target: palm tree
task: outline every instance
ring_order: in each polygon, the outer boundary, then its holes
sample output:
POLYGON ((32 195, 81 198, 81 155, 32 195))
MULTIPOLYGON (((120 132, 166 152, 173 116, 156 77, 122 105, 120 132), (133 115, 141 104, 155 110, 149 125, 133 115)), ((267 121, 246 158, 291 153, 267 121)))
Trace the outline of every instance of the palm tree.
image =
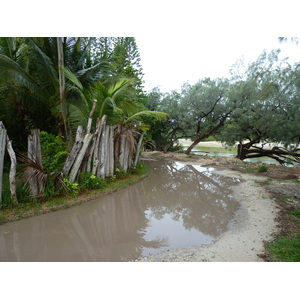
POLYGON ((69 114, 72 109, 74 102, 81 102, 81 107, 88 107, 83 95, 83 91, 89 89, 89 87, 101 78, 101 73, 104 68, 104 64, 100 62, 92 66, 88 50, 89 44, 89 39, 75 38, 65 38, 61 39, 48 37, 50 38, 0 38, 0 93, 1 101, 7 102, 7 96, 10 96, 10 111, 12 105, 15 110, 21 111, 20 119, 20 123, 28 122, 21 127, 28 128, 37 127, 54 133, 59 131, 70 140, 70 134, 68 128, 69 114), (66 77, 65 86, 59 84, 64 77, 66 77), (68 79, 67 72, 69 76, 73 76, 73 80, 68 79), (80 88, 74 84, 75 78, 80 88))

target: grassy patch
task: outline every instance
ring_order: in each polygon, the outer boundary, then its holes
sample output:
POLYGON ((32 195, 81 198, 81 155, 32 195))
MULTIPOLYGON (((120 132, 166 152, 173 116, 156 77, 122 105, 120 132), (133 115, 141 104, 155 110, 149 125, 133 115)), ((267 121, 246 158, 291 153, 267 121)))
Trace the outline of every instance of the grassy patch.
POLYGON ((291 228, 292 228, 289 232, 284 235, 279 236, 272 242, 267 245, 267 250, 268 260, 272 261, 285 262, 300 262, 300 232, 299 234, 300 228, 300 208, 288 214, 287 217, 292 224, 291 228))
POLYGON ((258 168, 258 172, 267 172, 268 171, 268 167, 263 165, 258 168))
POLYGON ((268 167, 263 165, 259 167, 251 167, 245 168, 245 171, 248 172, 266 172, 268 171, 268 167))
POLYGON ((22 203, 12 207, 0 209, 0 224, 8 222, 22 219, 37 215, 43 214, 48 212, 55 211, 84 203, 109 194, 114 192, 127 186, 138 182, 144 178, 148 176, 150 169, 146 164, 140 164, 135 168, 133 173, 123 174, 121 178, 107 179, 105 184, 100 189, 88 190, 84 190, 84 192, 79 192, 79 195, 75 197, 73 195, 50 197, 41 199, 40 201, 34 200, 30 202, 22 203))
POLYGON ((276 240, 268 245, 268 251, 270 255, 271 261, 293 262, 300 262, 300 234, 295 234, 288 237, 281 237, 276 240))

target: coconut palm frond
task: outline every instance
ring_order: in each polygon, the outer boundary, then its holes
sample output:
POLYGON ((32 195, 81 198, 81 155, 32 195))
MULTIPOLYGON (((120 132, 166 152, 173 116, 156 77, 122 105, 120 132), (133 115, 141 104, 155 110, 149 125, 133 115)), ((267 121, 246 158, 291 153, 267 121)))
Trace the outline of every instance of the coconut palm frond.
POLYGON ((115 134, 115 140, 119 140, 120 141, 123 136, 127 142, 128 142, 130 151, 130 155, 132 155, 136 147, 137 141, 137 137, 142 134, 133 126, 128 126, 124 127, 119 126, 115 134))
POLYGON ((88 120, 88 111, 87 108, 85 113, 85 109, 82 109, 82 107, 78 107, 81 105, 78 106, 78 103, 68 103, 68 115, 70 120, 71 128, 72 126, 72 131, 75 132, 77 127, 80 125, 86 125, 88 120))
POLYGON ((125 124, 127 124, 133 121, 138 121, 143 117, 152 116, 156 118, 158 120, 166 120, 168 115, 169 114, 167 114, 163 112, 156 111, 152 111, 144 110, 145 111, 141 111, 129 117, 125 122, 125 124))
POLYGON ((13 83, 17 85, 22 86, 26 88, 40 100, 46 100, 49 96, 47 92, 39 86, 35 80, 20 66, 15 62, 8 57, 4 55, 0 54, 0 83, 2 84, 13 83))
POLYGON ((54 66, 52 61, 48 55, 43 51, 38 46, 33 40, 34 39, 30 39, 29 42, 32 48, 34 57, 35 57, 35 64, 39 71, 40 69, 39 76, 44 76, 44 80, 50 81, 54 87, 58 86, 58 82, 59 82, 58 78, 58 74, 54 66))
MULTIPOLYGON (((32 159, 19 152, 17 152, 17 159, 24 164, 25 171, 23 172, 25 181, 25 186, 27 190, 30 190, 32 186, 36 186, 37 193, 33 195, 36 196, 42 196, 45 186, 47 180, 49 175, 44 170, 42 166, 39 162, 32 159)), ((33 191, 30 192, 33 193, 33 191)))
POLYGON ((61 67, 62 71, 63 70, 65 77, 71 81, 74 85, 82 91, 83 89, 83 87, 81 83, 78 79, 75 74, 71 72, 68 68, 64 67, 61 67))
POLYGON ((106 62, 101 62, 91 67, 86 69, 80 70, 77 72, 76 73, 77 78, 79 79, 83 86, 87 88, 89 87, 96 82, 100 80, 105 69, 109 68, 108 67, 106 62))
POLYGON ((131 79, 123 78, 125 79, 121 79, 115 83, 111 86, 109 87, 108 91, 108 95, 116 99, 118 97, 124 92, 132 82, 132 80, 131 79))

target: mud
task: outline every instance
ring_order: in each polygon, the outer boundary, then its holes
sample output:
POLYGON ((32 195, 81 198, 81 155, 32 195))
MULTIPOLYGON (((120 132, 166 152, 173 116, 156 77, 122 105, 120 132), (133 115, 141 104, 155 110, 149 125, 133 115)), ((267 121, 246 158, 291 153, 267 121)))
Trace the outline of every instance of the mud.
POLYGON ((0 226, 0 261, 131 261, 180 248, 192 247, 212 243, 229 229, 239 205, 234 199, 232 189, 240 183, 240 179, 234 177, 227 177, 217 173, 214 168, 174 161, 150 162, 153 170, 148 178, 132 186, 108 196, 71 208, 7 224, 0 226))

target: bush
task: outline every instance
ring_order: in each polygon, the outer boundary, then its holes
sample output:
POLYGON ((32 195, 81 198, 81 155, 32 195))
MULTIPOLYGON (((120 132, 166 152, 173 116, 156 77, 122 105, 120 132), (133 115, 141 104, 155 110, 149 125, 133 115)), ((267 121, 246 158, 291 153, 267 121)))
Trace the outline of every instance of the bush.
POLYGON ((96 176, 91 173, 87 172, 83 173, 81 173, 79 183, 80 181, 80 187, 84 188, 85 189, 99 189, 104 187, 105 185, 105 180, 102 178, 96 176))
POLYGON ((46 173, 52 173, 56 174, 62 169, 66 159, 68 155, 67 148, 67 144, 63 140, 63 136, 55 136, 46 132, 42 131, 41 134, 41 138, 42 158, 43 168, 46 173))
POLYGON ((71 183, 68 179, 64 178, 66 179, 63 179, 63 181, 69 193, 70 191, 75 197, 78 196, 79 192, 79 187, 78 183, 71 183))
POLYGON ((268 171, 268 167, 263 165, 264 166, 260 166, 258 169, 258 172, 267 172, 268 171))

